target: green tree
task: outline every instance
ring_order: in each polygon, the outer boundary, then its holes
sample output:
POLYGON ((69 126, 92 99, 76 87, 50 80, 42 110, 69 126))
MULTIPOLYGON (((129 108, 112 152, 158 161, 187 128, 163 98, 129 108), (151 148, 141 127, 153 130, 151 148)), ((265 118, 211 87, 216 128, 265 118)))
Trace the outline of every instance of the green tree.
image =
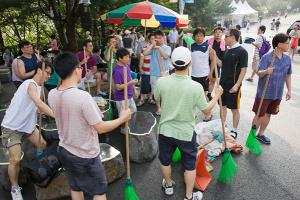
POLYGON ((186 4, 185 12, 188 13, 191 20, 192 26, 195 27, 201 26, 204 27, 212 27, 217 20, 217 19, 221 17, 229 14, 232 10, 228 5, 230 4, 231 0, 221 0, 223 1, 215 0, 195 0, 194 4, 186 4))

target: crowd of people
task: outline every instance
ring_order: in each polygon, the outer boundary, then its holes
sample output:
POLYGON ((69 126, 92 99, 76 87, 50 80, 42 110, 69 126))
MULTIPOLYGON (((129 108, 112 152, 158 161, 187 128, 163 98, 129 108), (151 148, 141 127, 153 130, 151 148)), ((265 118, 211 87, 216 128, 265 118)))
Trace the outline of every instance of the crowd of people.
MULTIPOLYGON (((196 109, 201 110, 204 114, 204 123, 212 119, 212 110, 220 97, 223 102, 220 106, 223 111, 222 121, 226 122, 227 109, 231 110, 233 116, 230 134, 235 139, 239 134, 238 128, 240 117, 240 105, 242 85, 248 66, 248 52, 240 45, 241 33, 238 29, 225 30, 221 27, 216 27, 208 40, 205 28, 196 28, 192 34, 195 43, 190 45, 183 37, 187 34, 174 28, 167 34, 159 29, 144 35, 133 28, 129 30, 118 30, 107 38, 107 45, 102 57, 101 50, 93 48, 92 37, 86 39, 78 53, 59 53, 55 36, 52 37, 51 45, 56 55, 54 60, 47 60, 47 56, 34 49, 31 43, 25 40, 20 42, 19 47, 21 54, 14 59, 12 54, 5 54, 5 60, 11 62, 13 81, 17 89, 1 125, 2 129, 2 143, 9 150, 10 161, 8 172, 12 186, 11 192, 13 200, 23 200, 18 181, 22 137, 26 138, 42 151, 46 146, 45 140, 39 145, 39 133, 36 127, 38 111, 55 118, 60 138, 58 149, 60 160, 68 175, 72 199, 83 199, 83 192, 93 196, 95 200, 106 200, 107 183, 99 155, 100 149, 97 135, 111 131, 130 119, 130 115, 147 102, 156 105, 155 115, 160 116, 159 129, 159 158, 163 177, 162 186, 166 195, 174 195, 174 182, 171 177, 171 165, 172 155, 177 147, 181 150, 186 188, 185 200, 202 200, 202 192, 193 190, 196 173, 195 166, 197 152, 194 128, 196 109), (102 90, 103 81, 112 81, 113 98, 116 102, 119 118, 112 121, 102 121, 102 115, 87 88, 87 84, 95 85, 95 95, 107 97, 107 91, 102 90), (44 83, 49 92, 48 105, 40 99, 41 87, 44 83), (125 79, 127 81, 129 108, 125 109, 124 97, 125 79), (140 96, 136 103, 134 96, 136 86, 140 86, 140 96), (99 71, 99 64, 106 65, 106 73, 99 71), (220 87, 214 87, 220 79, 220 87), (124 78, 124 67, 128 76, 124 78)), ((267 42, 264 34, 266 27, 262 25, 258 28, 256 40, 252 43, 255 49, 252 65, 253 73, 247 80, 252 82, 255 75, 259 77, 257 92, 252 111, 256 114, 254 120, 258 121, 258 140, 268 145, 272 141, 264 134, 272 115, 278 114, 285 83, 288 89, 286 100, 291 99, 291 76, 292 70, 290 57, 284 53, 289 51, 290 38, 286 34, 278 33, 272 39, 273 50, 261 53, 260 49, 267 42), (257 113, 261 98, 263 98, 261 112, 257 113), (262 92, 267 79, 270 79, 266 91, 262 92)), ((299 26, 290 33, 293 45, 299 37, 299 26)))

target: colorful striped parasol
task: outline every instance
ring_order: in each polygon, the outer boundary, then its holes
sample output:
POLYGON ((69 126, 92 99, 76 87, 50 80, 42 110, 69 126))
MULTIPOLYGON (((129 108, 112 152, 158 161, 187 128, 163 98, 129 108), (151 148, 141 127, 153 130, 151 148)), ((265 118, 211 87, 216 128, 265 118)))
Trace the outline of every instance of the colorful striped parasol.
POLYGON ((110 23, 117 24, 122 24, 130 26, 138 26, 140 25, 146 27, 152 27, 154 28, 160 26, 169 28, 178 27, 185 27, 188 25, 189 21, 187 17, 181 15, 170 9, 160 5, 147 1, 142 2, 134 3, 126 5, 117 9, 111 11, 101 16, 101 20, 106 20, 110 23))

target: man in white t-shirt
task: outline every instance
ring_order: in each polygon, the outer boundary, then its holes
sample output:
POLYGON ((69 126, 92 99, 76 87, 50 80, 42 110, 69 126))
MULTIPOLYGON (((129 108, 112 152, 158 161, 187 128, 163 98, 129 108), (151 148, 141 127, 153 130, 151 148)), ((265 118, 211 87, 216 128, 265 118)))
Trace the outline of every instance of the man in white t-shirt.
POLYGON ((245 80, 252 82, 253 82, 253 79, 256 73, 257 69, 258 66, 260 61, 260 57, 259 52, 264 40, 266 40, 265 35, 264 37, 265 30, 266 32, 266 27, 263 25, 259 27, 257 33, 258 34, 256 40, 251 44, 253 45, 255 49, 254 51, 254 55, 252 63, 252 73, 250 77, 245 80))
POLYGON ((102 115, 91 95, 88 92, 77 89, 77 84, 81 81, 82 73, 82 69, 76 56, 71 53, 63 53, 56 57, 54 61, 55 70, 62 80, 62 84, 58 88, 51 90, 48 97, 49 105, 53 110, 56 120, 60 142, 58 148, 59 158, 64 168, 66 169, 71 190, 72 199, 83 199, 83 192, 93 197, 93 200, 106 200, 107 182, 103 166, 99 157, 100 149, 98 138, 98 134, 106 133, 116 128, 128 120, 131 114, 129 109, 123 111, 118 119, 111 121, 102 121, 102 115))
POLYGON ((46 81, 47 81, 52 73, 52 68, 46 65, 44 73, 42 69, 42 63, 38 63, 35 70, 35 74, 32 79, 29 79, 23 82, 19 87, 11 101, 10 105, 6 112, 1 125, 2 129, 2 135, 1 135, 3 146, 8 149, 10 160, 8 167, 8 173, 12 187, 11 190, 12 200, 23 200, 21 189, 18 184, 19 167, 21 158, 21 143, 22 138, 26 138, 38 148, 38 155, 42 155, 42 150, 46 147, 46 143, 44 139, 39 140, 39 133, 36 127, 37 119, 37 109, 49 116, 54 117, 52 110, 40 99, 41 86, 46 81))
POLYGON ((177 29, 176 31, 176 27, 175 27, 169 32, 168 36, 170 43, 170 44, 172 51, 175 49, 178 42, 179 35, 177 29))
MULTIPOLYGON (((206 95, 209 89, 209 82, 214 80, 213 79, 212 74, 217 64, 216 61, 216 55, 214 49, 204 40, 205 38, 205 30, 202 28, 196 28, 193 34, 195 41, 196 42, 191 45, 192 65, 192 69, 191 78, 202 86, 204 90, 206 95), (208 62, 210 61, 211 63, 208 62)), ((205 115, 204 121, 210 121, 212 118, 212 114, 207 114, 209 115, 205 115)))

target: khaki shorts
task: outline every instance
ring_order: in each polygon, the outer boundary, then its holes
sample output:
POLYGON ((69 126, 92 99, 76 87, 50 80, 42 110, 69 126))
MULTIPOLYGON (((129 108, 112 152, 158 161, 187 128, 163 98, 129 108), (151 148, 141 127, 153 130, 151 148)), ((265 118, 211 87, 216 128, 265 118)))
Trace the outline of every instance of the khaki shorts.
POLYGON ((254 56, 252 63, 252 70, 256 72, 259 64, 260 62, 260 60, 255 58, 254 56))
POLYGON ((11 130, 7 128, 1 127, 2 131, 2 135, 0 136, 2 140, 2 143, 4 147, 9 148, 17 144, 21 144, 23 139, 21 138, 30 136, 30 134, 24 132, 20 132, 15 130, 11 130))
MULTIPOLYGON (((134 100, 135 99, 131 98, 129 99, 128 100, 128 106, 131 112, 133 113, 137 111, 136 105, 134 100)), ((119 116, 121 113, 123 109, 124 111, 125 105, 125 101, 116 101, 116 105, 118 112, 119 116)))

